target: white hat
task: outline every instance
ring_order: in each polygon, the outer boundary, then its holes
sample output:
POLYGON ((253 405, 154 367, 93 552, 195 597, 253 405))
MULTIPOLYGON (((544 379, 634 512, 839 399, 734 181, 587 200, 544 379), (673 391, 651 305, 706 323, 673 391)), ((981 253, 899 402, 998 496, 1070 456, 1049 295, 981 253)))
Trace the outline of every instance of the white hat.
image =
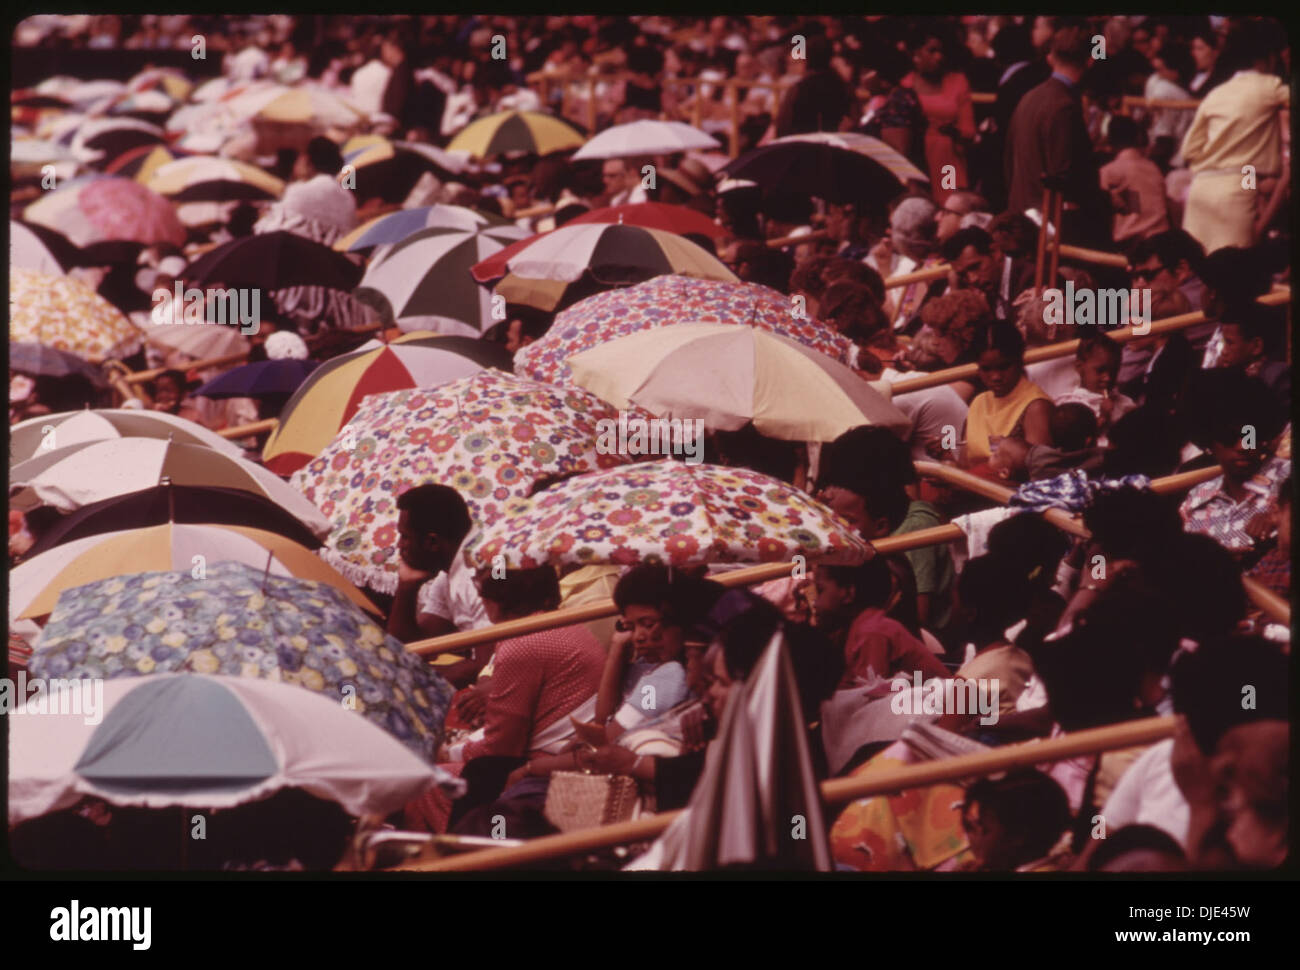
POLYGON ((300 336, 292 331, 283 330, 270 334, 265 343, 265 350, 268 359, 306 359, 309 355, 308 348, 300 336))

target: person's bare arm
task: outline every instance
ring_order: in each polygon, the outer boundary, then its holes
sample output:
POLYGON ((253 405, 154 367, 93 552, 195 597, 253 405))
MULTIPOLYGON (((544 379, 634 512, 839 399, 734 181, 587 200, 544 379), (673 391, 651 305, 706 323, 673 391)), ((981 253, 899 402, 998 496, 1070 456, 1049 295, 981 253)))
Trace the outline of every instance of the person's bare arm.
POLYGON ((1052 410, 1052 403, 1045 399, 1039 399, 1032 402, 1026 409, 1024 417, 1024 440, 1029 444, 1050 444, 1051 440, 1049 424, 1052 410))

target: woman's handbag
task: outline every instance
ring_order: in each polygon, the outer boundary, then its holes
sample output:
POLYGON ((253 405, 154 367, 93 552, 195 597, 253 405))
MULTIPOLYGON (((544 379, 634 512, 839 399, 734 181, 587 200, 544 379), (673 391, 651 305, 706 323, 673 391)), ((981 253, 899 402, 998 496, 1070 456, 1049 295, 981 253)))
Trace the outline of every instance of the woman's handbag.
POLYGON ((630 820, 637 807, 639 798, 636 780, 629 776, 560 771, 551 773, 544 809, 545 819, 562 832, 569 832, 630 820))

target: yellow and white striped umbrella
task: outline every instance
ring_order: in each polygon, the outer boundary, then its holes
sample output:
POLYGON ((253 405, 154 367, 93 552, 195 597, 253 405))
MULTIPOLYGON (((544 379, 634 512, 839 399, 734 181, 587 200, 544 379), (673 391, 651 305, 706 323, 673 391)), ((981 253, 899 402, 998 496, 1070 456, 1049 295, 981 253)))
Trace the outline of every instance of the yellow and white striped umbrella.
POLYGON ((147 187, 160 194, 182 201, 223 201, 242 198, 280 198, 286 183, 255 166, 235 160, 208 156, 196 156, 181 159, 159 166, 147 183, 147 187))
POLYGON ((448 151, 465 151, 474 157, 484 159, 508 152, 527 152, 543 155, 580 146, 587 140, 575 129, 563 121, 547 114, 536 112, 507 111, 490 115, 472 122, 453 137, 447 147, 448 151))
POLYGON ((58 350, 68 351, 91 361, 130 355, 140 348, 141 334, 120 311, 87 285, 72 277, 51 275, 14 267, 10 275, 10 341, 40 343, 58 350))
POLYGON ((259 529, 227 524, 166 523, 156 526, 87 536, 49 549, 16 567, 9 575, 10 620, 41 617, 51 613, 61 592, 100 580, 142 572, 186 571, 192 574, 222 561, 236 561, 273 575, 318 581, 334 587, 363 609, 378 614, 376 606, 351 583, 309 549, 280 534, 259 529))
POLYGON ((306 84, 293 87, 276 84, 257 85, 236 94, 226 102, 232 115, 240 119, 295 124, 308 124, 346 127, 356 124, 366 115, 343 98, 322 87, 306 84))

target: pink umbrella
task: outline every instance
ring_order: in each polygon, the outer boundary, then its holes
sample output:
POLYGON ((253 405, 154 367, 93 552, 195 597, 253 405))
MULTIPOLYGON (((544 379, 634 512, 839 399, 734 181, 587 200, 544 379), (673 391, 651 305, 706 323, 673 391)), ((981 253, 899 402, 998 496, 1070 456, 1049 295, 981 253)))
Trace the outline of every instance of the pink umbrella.
POLYGON ((161 242, 169 242, 179 246, 185 243, 187 235, 171 203, 162 196, 130 178, 106 178, 93 181, 81 188, 77 201, 82 212, 91 225, 102 234, 102 238, 133 241, 148 245, 161 242))

